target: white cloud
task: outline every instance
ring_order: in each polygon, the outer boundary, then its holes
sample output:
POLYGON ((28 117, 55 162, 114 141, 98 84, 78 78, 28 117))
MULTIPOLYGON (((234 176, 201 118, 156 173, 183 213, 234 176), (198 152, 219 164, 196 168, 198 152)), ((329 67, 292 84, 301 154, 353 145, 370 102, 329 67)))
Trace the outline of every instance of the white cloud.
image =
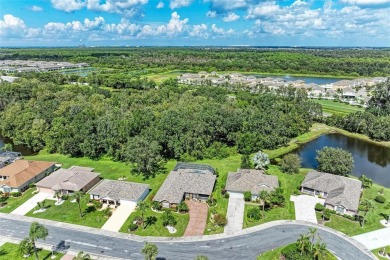
POLYGON ((259 4, 254 6, 250 6, 248 10, 248 15, 245 17, 249 19, 264 16, 270 16, 275 14, 280 11, 280 9, 279 5, 277 5, 275 1, 270 1, 272 2, 263 2, 259 4))
POLYGON ((43 8, 35 5, 32 6, 28 8, 28 9, 35 12, 39 12, 43 11, 43 8))
POLYGON ((157 4, 156 8, 159 9, 163 8, 164 7, 164 3, 161 1, 157 4))
POLYGON ((173 12, 171 16, 171 20, 169 22, 166 27, 168 36, 172 36, 182 32, 185 25, 188 23, 189 19, 187 18, 180 20, 180 16, 176 13, 178 12, 173 12))
POLYGON ((210 31, 215 35, 221 36, 225 36, 234 34, 236 32, 232 29, 230 29, 226 31, 225 29, 219 27, 215 24, 212 24, 210 31))
POLYGON ((208 28, 206 24, 198 24, 200 25, 195 25, 192 27, 192 31, 189 32, 189 36, 193 37, 202 38, 208 38, 209 34, 207 32, 207 28, 208 28))
POLYGON ((3 16, 3 20, 0 20, 0 37, 6 36, 11 37, 22 37, 25 32, 27 28, 23 20, 10 14, 7 14, 3 16))
POLYGON ((207 17, 213 18, 217 16, 217 15, 216 11, 208 11, 206 14, 207 17))
POLYGON ((179 8, 189 6, 192 2, 194 0, 171 0, 169 5, 171 9, 179 8))
POLYGON ((380 5, 390 3, 390 0, 341 0, 341 2, 354 5, 380 5))
POLYGON ((70 12, 81 9, 82 8, 85 6, 85 2, 84 2, 80 0, 51 0, 52 6, 56 9, 61 10, 66 12, 70 12))
POLYGON ((223 19, 224 22, 232 22, 237 20, 241 17, 237 15, 236 14, 232 12, 230 13, 226 16, 223 19))

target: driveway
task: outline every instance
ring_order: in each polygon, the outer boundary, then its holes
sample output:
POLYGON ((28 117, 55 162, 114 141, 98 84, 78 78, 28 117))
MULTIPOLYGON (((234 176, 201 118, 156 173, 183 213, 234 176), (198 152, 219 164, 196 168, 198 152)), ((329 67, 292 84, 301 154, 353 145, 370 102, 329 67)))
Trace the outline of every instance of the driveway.
POLYGON ((352 237, 352 238, 356 240, 362 244, 370 250, 383 247, 390 246, 390 228, 385 228, 366 233, 352 237))
POLYGON ((310 222, 315 223, 317 223, 317 219, 315 211, 315 205, 318 203, 324 204, 325 199, 321 199, 313 196, 305 195, 300 195, 298 196, 292 196, 291 195, 290 200, 294 202, 295 208, 295 214, 296 220, 301 220, 310 222))
POLYGON ((194 200, 188 200, 184 202, 188 205, 189 211, 189 217, 190 217, 188 225, 185 231, 184 236, 199 236, 203 235, 206 226, 208 214, 208 206, 206 203, 193 201, 194 200))
POLYGON ((21 215, 25 215, 35 207, 37 206, 37 203, 49 198, 50 197, 52 197, 52 194, 43 192, 39 192, 39 193, 35 195, 21 205, 13 211, 12 210, 11 214, 21 215))
POLYGON ((243 229, 243 225, 244 213, 245 203, 244 199, 243 194, 230 192, 229 195, 229 200, 227 214, 227 220, 228 222, 224 230, 226 234, 231 235, 235 234, 243 229))
POLYGON ((101 229, 106 230, 118 232, 122 226, 127 219, 134 210, 137 204, 134 202, 121 201, 121 205, 120 205, 114 210, 112 215, 103 226, 101 229))

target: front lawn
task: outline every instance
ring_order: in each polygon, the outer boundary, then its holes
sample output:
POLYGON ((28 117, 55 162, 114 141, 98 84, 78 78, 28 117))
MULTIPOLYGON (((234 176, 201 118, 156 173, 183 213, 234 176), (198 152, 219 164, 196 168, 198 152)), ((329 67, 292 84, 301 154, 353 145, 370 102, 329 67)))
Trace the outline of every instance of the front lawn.
POLYGON ((358 106, 353 106, 346 103, 341 102, 332 100, 320 99, 311 99, 311 101, 317 103, 321 104, 323 111, 324 112, 332 114, 345 115, 356 112, 362 111, 364 110, 362 107, 358 106))
POLYGON ((330 222, 326 222, 325 226, 335 229, 348 235, 349 236, 353 236, 372 231, 379 229, 384 228, 384 226, 380 224, 380 220, 385 219, 379 214, 386 213, 390 214, 390 209, 385 209, 386 205, 390 203, 390 188, 384 188, 384 192, 383 196, 386 198, 386 202, 382 204, 374 201, 374 199, 377 195, 379 195, 378 191, 383 187, 373 183, 372 187, 363 191, 363 199, 365 198, 373 201, 375 209, 367 214, 366 221, 364 227, 360 226, 359 222, 349 220, 343 217, 333 214, 332 214, 330 222))
MULTIPOLYGON (((31 260, 35 259, 35 255, 32 255, 26 258, 25 258, 21 255, 20 254, 18 248, 19 246, 17 244, 9 243, 5 243, 4 245, 0 247, 0 260, 11 260, 9 259, 16 260, 27 260, 31 259, 31 260)), ((39 249, 38 255, 40 260, 52 259, 51 256, 52 256, 52 252, 47 250, 39 249)), ((58 253, 55 254, 56 257, 53 259, 61 259, 63 255, 64 254, 58 253)))
POLYGON ((5 207, 1 208, 0 207, 0 212, 3 213, 9 213, 16 209, 17 208, 29 199, 34 196, 33 192, 37 190, 35 188, 31 188, 26 191, 19 197, 11 197, 13 196, 8 197, 7 201, 5 202, 7 203, 5 207))
POLYGON ((104 215, 103 211, 99 211, 92 207, 86 207, 89 200, 89 196, 85 195, 81 201, 81 206, 83 217, 80 217, 79 209, 77 201, 73 203, 69 201, 71 200, 66 200, 63 204, 58 206, 54 205, 56 201, 52 200, 45 200, 46 211, 34 214, 32 213, 37 209, 34 209, 25 215, 31 217, 47 219, 56 221, 69 223, 92 227, 97 228, 101 228, 107 220, 107 219, 104 215))
POLYGON ((274 249, 270 251, 265 252, 261 254, 257 257, 257 260, 280 260, 281 258, 281 252, 285 246, 283 246, 274 249))
MULTIPOLYGON (((281 171, 278 166, 270 165, 268 170, 268 174, 277 176, 279 180, 280 186, 283 190, 285 201, 284 207, 278 207, 271 209, 265 211, 265 219, 261 219, 257 221, 253 221, 248 218, 247 215, 248 210, 253 207, 259 207, 258 205, 254 205, 250 203, 245 203, 244 220, 244 228, 246 228, 262 224, 268 222, 276 220, 289 219, 295 219, 295 208, 294 203, 290 201, 290 197, 300 184, 303 180, 308 171, 307 169, 301 169, 300 174, 286 174, 281 171)), ((259 208, 262 210, 262 207, 259 208)))
POLYGON ((169 233, 168 229, 163 226, 162 221, 162 217, 163 213, 159 213, 152 211, 150 207, 149 207, 144 214, 145 221, 147 217, 156 217, 157 221, 149 226, 145 226, 145 229, 142 228, 142 225, 138 227, 135 231, 129 232, 129 227, 136 217, 141 217, 141 213, 136 209, 129 217, 123 225, 120 230, 120 232, 136 234, 142 236, 155 236, 174 237, 178 237, 183 236, 184 233, 189 221, 189 214, 180 214, 175 212, 171 212, 175 218, 177 222, 176 226, 177 232, 173 234, 169 233))

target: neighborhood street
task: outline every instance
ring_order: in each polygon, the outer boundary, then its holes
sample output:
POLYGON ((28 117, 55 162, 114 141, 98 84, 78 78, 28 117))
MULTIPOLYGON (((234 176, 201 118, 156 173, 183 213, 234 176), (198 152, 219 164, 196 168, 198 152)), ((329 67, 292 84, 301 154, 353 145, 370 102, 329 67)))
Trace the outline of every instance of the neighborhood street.
MULTIPOLYGON (((150 238, 150 242, 154 242, 158 247, 159 252, 158 259, 193 259, 198 255, 206 255, 210 259, 255 259, 256 256, 264 252, 290 243, 296 241, 299 235, 308 232, 308 227, 302 225, 291 223, 292 224, 277 225, 255 232, 233 237, 228 237, 219 239, 209 240, 198 238, 191 240, 154 241, 150 238)), ((129 259, 144 259, 140 252, 145 243, 125 238, 122 234, 117 233, 113 236, 111 232, 101 230, 89 229, 83 227, 78 230, 73 226, 63 223, 56 226, 48 225, 44 223, 49 231, 49 235, 45 241, 40 241, 52 245, 56 245, 60 244, 74 251, 83 251, 94 254, 129 259)), ((330 232, 319 229, 318 232, 325 243, 326 241, 329 250, 341 259, 357 259, 362 260, 371 258, 348 241, 330 232)), ((4 216, 0 216, 0 236, 5 237, 21 239, 27 236, 30 224, 29 218, 22 217, 17 220, 4 216)))

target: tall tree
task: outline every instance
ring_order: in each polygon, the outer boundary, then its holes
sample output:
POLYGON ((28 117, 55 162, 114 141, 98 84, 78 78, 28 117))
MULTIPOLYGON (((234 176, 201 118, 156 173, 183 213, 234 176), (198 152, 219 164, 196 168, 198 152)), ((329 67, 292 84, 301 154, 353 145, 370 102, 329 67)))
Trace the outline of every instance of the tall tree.
POLYGON ((29 234, 29 238, 32 245, 34 249, 35 255, 36 260, 39 260, 38 251, 36 245, 36 243, 37 239, 41 239, 45 240, 45 239, 48 235, 48 230, 42 225, 37 222, 33 222, 30 227, 29 234))
POLYGON ((261 190, 259 194, 259 198, 262 202, 262 216, 264 220, 265 214, 265 206, 270 196, 269 192, 265 190, 261 190))
POLYGON ((241 161, 241 166, 239 166, 243 169, 251 169, 252 167, 250 156, 249 154, 244 154, 243 156, 242 154, 241 161))
POLYGON ((296 154, 288 154, 284 156, 281 162, 281 168, 283 172, 291 174, 295 174, 299 173, 300 167, 301 162, 299 156, 296 154))
POLYGON ((362 183, 362 187, 365 189, 370 188, 372 186, 373 182, 373 180, 369 178, 364 175, 361 175, 359 178, 359 179, 362 183))
POLYGON ((340 148, 325 147, 317 152, 316 159, 318 163, 318 170, 321 171, 338 175, 347 176, 345 175, 351 174, 352 170, 354 167, 354 161, 351 153, 340 148))
POLYGON ((72 197, 77 202, 79 211, 80 217, 83 217, 81 206, 81 201, 83 197, 84 193, 83 195, 83 192, 79 191, 78 191, 74 192, 74 193, 72 197))
POLYGON ((146 243, 141 252, 144 255, 145 259, 146 260, 155 260, 158 254, 158 248, 155 244, 151 243, 146 243))
POLYGON ((386 82, 378 84, 375 88, 372 96, 368 103, 368 107, 367 110, 372 113, 378 116, 386 116, 390 115, 390 78, 388 78, 386 82))
POLYGON ((361 209, 364 213, 364 215, 362 217, 362 228, 364 227, 365 221, 367 215, 371 210, 375 209, 375 205, 374 204, 371 200, 365 199, 363 199, 360 204, 359 209, 360 211, 361 209))
POLYGON ((259 151, 254 155, 253 160, 255 167, 255 169, 264 169, 270 162, 269 158, 267 154, 261 151, 259 151))
POLYGON ((141 212, 142 222, 143 224, 142 225, 144 229, 145 227, 144 214, 148 208, 148 204, 147 206, 146 202, 142 201, 140 201, 137 206, 139 211, 141 212))

